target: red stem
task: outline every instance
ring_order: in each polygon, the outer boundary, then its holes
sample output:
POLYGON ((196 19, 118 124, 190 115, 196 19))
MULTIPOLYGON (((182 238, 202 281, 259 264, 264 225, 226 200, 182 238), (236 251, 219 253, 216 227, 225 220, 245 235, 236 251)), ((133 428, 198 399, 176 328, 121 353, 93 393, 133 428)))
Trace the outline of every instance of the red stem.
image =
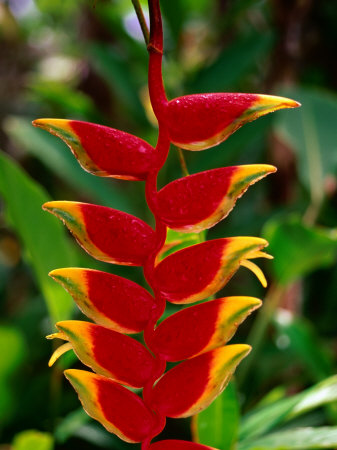
POLYGON ((163 83, 162 72, 163 40, 162 20, 160 11, 159 0, 149 0, 150 26, 150 41, 148 46, 149 58, 149 70, 148 79, 150 99, 153 109, 158 121, 163 120, 165 113, 165 108, 168 103, 163 83))
MULTIPOLYGON (((159 124, 159 131, 157 145, 156 144, 157 156, 156 167, 150 172, 146 180, 145 192, 147 202, 155 218, 156 224, 155 230, 156 240, 154 248, 148 258, 144 267, 144 274, 154 293, 156 308, 152 311, 152 315, 144 332, 145 342, 150 343, 158 320, 164 312, 166 303, 165 298, 161 295, 160 290, 156 284, 154 273, 155 271, 156 259, 165 242, 167 230, 166 226, 160 218, 158 210, 158 200, 157 183, 158 173, 165 162, 170 148, 170 140, 165 124, 165 112, 168 101, 167 100, 163 83, 162 74, 163 34, 159 0, 149 0, 150 22, 150 41, 148 46, 149 58, 149 72, 148 79, 150 98, 153 109, 159 124)), ((166 365, 166 361, 156 355, 157 369, 151 378, 144 387, 143 392, 143 398, 145 403, 154 413, 157 417, 157 424, 151 432, 151 434, 142 444, 142 450, 148 450, 152 439, 161 432, 165 425, 166 418, 151 405, 151 393, 155 382, 165 371, 166 365)))

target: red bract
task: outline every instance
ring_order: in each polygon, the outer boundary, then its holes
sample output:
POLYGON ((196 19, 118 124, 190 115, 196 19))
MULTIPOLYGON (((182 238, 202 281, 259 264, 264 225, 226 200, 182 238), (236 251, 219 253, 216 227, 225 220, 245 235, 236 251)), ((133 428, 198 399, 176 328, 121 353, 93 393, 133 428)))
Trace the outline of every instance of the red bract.
POLYGON ((243 125, 262 116, 279 109, 300 106, 297 102, 286 98, 258 94, 230 93, 212 93, 208 94, 197 94, 180 97, 169 102, 167 109, 167 115, 166 122, 169 132, 171 141, 176 145, 188 150, 203 150, 218 144, 222 142, 243 125))
POLYGON ((252 165, 229 167, 211 170, 199 173, 173 181, 158 192, 158 213, 167 226, 174 230, 181 231, 198 232, 211 227, 221 220, 226 217, 233 208, 237 199, 242 196, 249 186, 253 184, 268 174, 276 171, 275 167, 268 165, 252 165))
POLYGON ((100 125, 79 121, 59 119, 39 119, 32 122, 36 126, 42 128, 59 137, 67 144, 83 168, 94 175, 124 179, 135 180, 145 180, 148 173, 156 164, 156 150, 146 142, 139 138, 119 130, 100 125))
POLYGON ((70 320, 68 321, 57 322, 56 326, 60 332, 52 336, 71 342, 71 346, 74 350, 80 360, 86 365, 93 369, 97 373, 108 377, 123 384, 137 388, 143 387, 151 377, 155 374, 156 368, 156 362, 154 358, 144 346, 133 338, 124 335, 108 328, 93 324, 88 322, 70 320))
POLYGON ((54 280, 58 282, 70 293, 82 312, 97 323, 123 333, 137 333, 144 330, 151 316, 151 312, 156 306, 154 302, 154 298, 145 289, 133 282, 124 278, 97 270, 74 268, 55 269, 49 274, 54 280))
POLYGON ((104 261, 117 264, 139 266, 144 265, 147 257, 154 247, 155 238, 153 230, 143 221, 126 213, 106 207, 84 203, 64 201, 54 201, 43 204, 43 208, 60 218, 73 234, 81 246, 91 255, 95 258, 104 261))
POLYGON ((109 263, 141 266, 154 295, 132 281, 107 273, 91 269, 67 268, 53 270, 50 275, 68 290, 83 313, 96 323, 69 320, 57 323, 58 332, 47 337, 67 341, 51 356, 50 365, 66 351, 73 349, 81 361, 95 372, 69 369, 64 372, 77 392, 86 412, 113 433, 128 442, 142 442, 142 450, 213 450, 209 447, 189 442, 169 440, 151 444, 151 440, 162 431, 167 417, 188 417, 206 408, 225 388, 237 365, 250 352, 250 347, 244 344, 226 345, 247 315, 260 306, 262 301, 252 297, 229 297, 213 300, 184 309, 157 325, 167 301, 179 304, 203 300, 219 291, 242 265, 254 272, 265 287, 266 281, 262 271, 250 260, 261 257, 271 257, 262 251, 268 244, 264 239, 253 237, 230 237, 199 243, 174 253, 159 262, 164 249, 167 227, 180 232, 199 232, 213 226, 228 215, 237 200, 252 184, 276 170, 273 166, 261 164, 220 168, 206 171, 173 181, 157 192, 157 174, 165 162, 171 142, 187 150, 202 150, 220 143, 245 123, 278 109, 299 106, 293 100, 257 94, 218 93, 190 95, 168 101, 163 87, 162 66, 163 39, 159 0, 149 0, 150 19, 149 66, 149 90, 152 106, 159 123, 158 141, 155 149, 140 138, 118 130, 84 122, 58 119, 38 119, 33 123, 64 140, 84 169, 96 175, 146 181, 146 200, 156 220, 155 230, 139 219, 123 212, 101 206, 75 202, 61 201, 48 202, 43 207, 63 221, 83 248, 95 258, 109 263), (123 334, 143 332, 147 347, 137 340, 123 334), (166 373, 166 361, 182 361, 166 373), (142 398, 123 385, 143 389, 142 398))

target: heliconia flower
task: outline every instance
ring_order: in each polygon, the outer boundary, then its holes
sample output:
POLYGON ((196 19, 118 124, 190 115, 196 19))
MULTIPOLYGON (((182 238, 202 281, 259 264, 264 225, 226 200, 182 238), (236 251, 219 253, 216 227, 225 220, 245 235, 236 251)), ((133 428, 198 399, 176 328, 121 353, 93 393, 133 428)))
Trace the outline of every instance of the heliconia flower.
POLYGON ((140 219, 126 213, 106 207, 85 203, 65 201, 52 201, 44 204, 42 208, 52 213, 62 220, 72 233, 81 246, 92 256, 97 259, 111 263, 126 265, 133 265, 140 266, 144 264, 146 259, 153 249, 154 241, 154 232, 152 228, 140 219))
POLYGON ((267 284, 261 270, 253 263, 249 259, 269 256, 260 251, 269 244, 263 238, 249 237, 232 237, 213 240, 191 246, 176 252, 168 256, 157 265, 154 272, 156 283, 165 299, 173 303, 190 303, 207 298, 221 289, 238 269, 240 265, 250 268, 259 278, 262 284, 267 284))
POLYGON ((62 139, 69 147, 74 155, 85 170, 95 175, 109 177, 132 180, 144 180, 149 172, 156 166, 157 153, 153 147, 143 140, 131 134, 101 125, 80 121, 60 119, 51 119, 50 118, 33 120, 33 125, 46 130, 62 139))
POLYGON ((285 108, 292 108, 300 106, 298 102, 286 98, 268 95, 237 93, 206 93, 183 96, 170 101, 167 106, 166 124, 168 128, 171 141, 176 145, 184 149, 197 151, 206 149, 216 145, 222 142, 243 125, 260 117, 274 111, 285 108))
POLYGON ((179 231, 198 232, 211 227, 227 216, 234 206, 237 199, 244 194, 248 187, 267 175, 277 170, 274 166, 262 164, 256 164, 221 168, 205 171, 176 180, 170 183, 160 190, 158 194, 158 213, 163 221, 172 229, 179 231))
POLYGON ((130 337, 99 325, 83 321, 70 320, 58 322, 56 326, 60 332, 50 336, 52 338, 58 338, 69 341, 78 358, 97 373, 109 377, 122 384, 137 388, 143 387, 150 378, 155 374, 156 366, 156 362, 154 358, 146 348, 141 343, 130 337))
POLYGON ((114 433, 126 442, 135 443, 144 441, 150 435, 152 430, 156 425, 157 419, 141 398, 126 388, 107 378, 87 371, 72 369, 68 369, 64 373, 77 392, 85 410, 89 415, 98 421, 110 432, 114 433))
POLYGON ((252 297, 228 297, 210 301, 184 309, 172 315, 163 321, 155 330, 150 341, 146 340, 147 344, 152 351, 166 361, 180 361, 200 354, 222 346, 228 342, 235 333, 237 328, 251 312, 260 307, 262 303, 259 299, 252 297))
POLYGON ((212 447, 207 446, 186 441, 176 440, 167 440, 163 441, 159 441, 155 443, 150 445, 149 450, 217 450, 212 447))
POLYGON ((58 119, 37 119, 33 124, 61 138, 69 147, 84 169, 95 175, 133 180, 145 180, 145 196, 156 223, 155 230, 138 218, 114 209, 85 203, 62 201, 47 202, 43 207, 63 221, 83 248, 95 258, 109 263, 142 266, 153 295, 136 283, 118 276, 96 270, 76 268, 53 269, 50 275, 70 293, 83 313, 96 323, 70 320, 56 323, 59 331, 46 337, 50 339, 57 338, 67 342, 57 348, 49 362, 50 366, 65 352, 73 350, 82 362, 95 372, 70 369, 65 371, 66 376, 77 392, 86 412, 113 433, 129 443, 142 443, 142 450, 217 450, 200 444, 177 440, 151 441, 164 429, 166 417, 188 417, 205 409, 225 388, 239 363, 250 351, 250 345, 226 345, 244 319, 262 303, 259 299, 251 297, 225 297, 183 309, 159 323, 167 300, 174 303, 185 304, 203 300, 219 291, 242 265, 257 275, 263 286, 267 285, 263 272, 251 260, 259 257, 273 258, 262 250, 268 245, 266 240, 255 237, 230 237, 203 242, 206 234, 200 232, 213 226, 228 215, 235 203, 251 185, 277 169, 273 166, 262 164, 229 167, 210 170, 173 181, 157 192, 158 174, 166 160, 171 143, 187 150, 203 150, 221 143, 244 124, 277 109, 298 107, 298 103, 289 99, 267 95, 221 93, 188 95, 168 101, 162 77, 163 34, 159 0, 149 0, 150 33, 148 46, 149 56, 148 90, 150 102, 158 123, 159 130, 156 148, 136 136, 104 126, 78 121, 58 119), (144 344, 124 334, 144 332, 144 344), (142 399, 123 384, 132 388, 143 388, 142 399), (181 361, 165 373, 166 363, 181 361))
POLYGON ((205 353, 201 355, 183 362, 179 364, 164 374, 154 386, 147 399, 152 407, 163 415, 174 418, 187 417, 195 414, 206 408, 224 389, 228 383, 232 374, 239 363, 249 352, 252 347, 242 344, 228 345, 205 353))
POLYGON ((129 280, 116 275, 111 274, 96 270, 76 268, 64 268, 54 270, 48 274, 54 279, 61 284, 71 295, 82 312, 88 317, 99 324, 123 333, 137 333, 144 330, 150 318, 151 313, 155 306, 154 299, 149 292, 137 284, 129 280))

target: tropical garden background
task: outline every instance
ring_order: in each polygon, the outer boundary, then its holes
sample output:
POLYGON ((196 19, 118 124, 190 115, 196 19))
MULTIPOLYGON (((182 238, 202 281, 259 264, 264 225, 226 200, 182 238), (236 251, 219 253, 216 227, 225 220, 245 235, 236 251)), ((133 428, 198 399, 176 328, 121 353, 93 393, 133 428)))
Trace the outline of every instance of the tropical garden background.
MULTIPOLYGON (((246 126, 218 147, 202 152, 184 152, 188 173, 238 164, 267 163, 278 166, 278 172, 250 189, 227 219, 210 231, 209 238, 244 235, 261 236, 270 241, 269 251, 276 259, 262 264, 270 285, 265 292, 248 270, 241 269, 219 295, 249 295, 264 299, 264 306, 241 326, 233 341, 251 343, 253 351, 240 367, 232 383, 211 407, 192 420, 170 420, 163 436, 197 441, 224 450, 337 448, 337 390, 336 365, 337 343, 337 194, 337 58, 337 3, 308 0, 162 0, 165 40, 164 80, 171 97, 198 92, 254 92, 287 96, 302 103, 301 109, 281 111, 246 126)), ((0 7, 0 312, 0 450, 132 449, 138 447, 123 443, 87 417, 61 371, 78 364, 73 354, 65 354, 51 370, 46 366, 54 345, 44 339, 58 319, 80 318, 69 295, 46 275, 54 268, 73 266, 96 268, 118 274, 144 285, 141 269, 105 265, 86 256, 56 219, 40 209, 48 199, 85 201, 113 207, 135 215, 151 224, 154 220, 144 201, 144 183, 98 178, 83 171, 61 140, 31 126, 31 120, 41 117, 71 118, 105 124, 139 136, 155 145, 157 132, 147 93, 147 52, 131 0, 1 0, 0 7)), ((160 175, 160 186, 187 174, 177 149, 173 148, 160 175)), ((188 235, 183 245, 192 245, 198 238, 188 235)), ((166 314, 176 310, 172 305, 166 314)))

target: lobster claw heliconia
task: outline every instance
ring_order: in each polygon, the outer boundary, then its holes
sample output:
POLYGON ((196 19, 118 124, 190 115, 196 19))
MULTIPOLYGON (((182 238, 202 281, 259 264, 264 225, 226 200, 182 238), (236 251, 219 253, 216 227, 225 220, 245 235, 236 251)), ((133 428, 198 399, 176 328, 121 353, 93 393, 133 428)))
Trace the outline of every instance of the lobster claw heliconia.
POLYGON ((79 162, 83 169, 97 176, 111 177, 129 180, 145 180, 148 173, 156 164, 156 152, 154 148, 146 142, 136 136, 114 129, 104 126, 81 121, 60 119, 38 119, 32 122, 34 126, 44 129, 59 137, 68 145, 72 152, 79 162))
POLYGON ((149 64, 149 92, 153 110, 158 120, 159 132, 156 148, 134 135, 108 127, 75 120, 53 119, 36 119, 33 124, 59 137, 68 145, 82 167, 94 175, 124 179, 145 181, 145 195, 156 222, 155 229, 136 217, 111 208, 87 203, 60 201, 48 202, 42 207, 63 221, 80 245, 94 258, 107 263, 142 267, 153 294, 132 281, 103 271, 81 268, 54 269, 49 275, 68 291, 82 312, 94 322, 64 320, 56 324, 57 332, 47 336, 67 341, 52 354, 50 366, 66 351, 73 350, 81 361, 94 371, 67 369, 65 375, 75 389, 86 412, 110 431, 129 443, 142 443, 142 450, 217 450, 201 444, 178 440, 150 441, 164 429, 166 417, 177 418, 194 415, 206 408, 225 388, 240 361, 250 353, 250 346, 243 344, 227 345, 239 326, 250 313, 261 306, 260 299, 245 296, 225 297, 190 306, 172 315, 156 326, 165 309, 166 302, 187 304, 206 299, 221 290, 241 266, 251 269, 265 287, 267 282, 262 271, 252 260, 258 258, 272 258, 263 249, 269 244, 264 239, 256 237, 229 237, 202 242, 180 250, 159 261, 164 248, 167 227, 182 233, 197 233, 212 227, 230 213, 236 202, 251 185, 277 169, 264 163, 212 169, 170 182, 157 192, 157 174, 165 162, 171 143, 187 150, 203 150, 221 143, 244 124, 276 110, 297 107, 298 103, 292 100, 270 95, 221 93, 188 95, 168 101, 164 90, 161 73, 163 46, 162 27, 159 0, 149 0, 150 23, 149 64), (125 335, 144 332, 144 341, 125 335), (165 372, 166 362, 179 362, 176 366, 165 372), (142 397, 128 388, 143 388, 142 397))
POLYGON ((170 101, 167 106, 167 116, 166 121, 171 141, 177 146, 187 150, 203 150, 217 145, 225 140, 238 129, 246 123, 254 120, 262 116, 280 109, 298 107, 299 103, 293 100, 281 97, 257 94, 235 93, 208 93, 183 96, 170 101))

